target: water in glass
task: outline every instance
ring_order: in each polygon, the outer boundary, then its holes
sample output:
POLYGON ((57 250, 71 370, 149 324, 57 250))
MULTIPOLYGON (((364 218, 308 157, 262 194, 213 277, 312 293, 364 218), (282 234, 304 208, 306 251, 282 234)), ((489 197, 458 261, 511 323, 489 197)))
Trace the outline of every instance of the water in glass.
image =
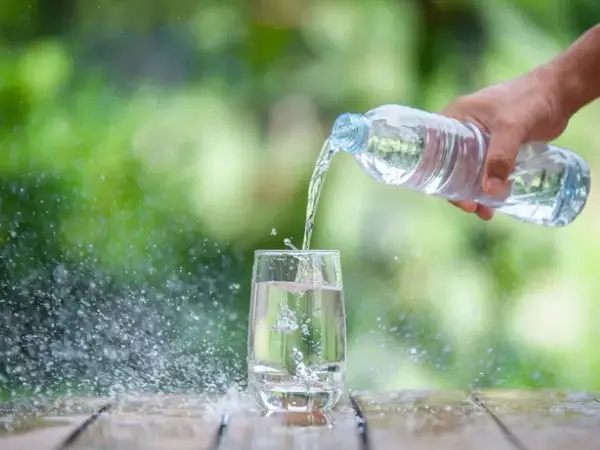
POLYGON ((264 409, 275 411, 310 411, 331 409, 341 396, 345 374, 346 332, 344 304, 338 253, 325 251, 275 251, 262 253, 258 251, 255 258, 249 329, 249 390, 264 409))

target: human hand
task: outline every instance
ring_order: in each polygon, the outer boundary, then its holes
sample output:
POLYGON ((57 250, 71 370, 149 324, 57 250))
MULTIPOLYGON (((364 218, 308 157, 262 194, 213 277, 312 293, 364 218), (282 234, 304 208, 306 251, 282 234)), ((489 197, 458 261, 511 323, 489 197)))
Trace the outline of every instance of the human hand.
MULTIPOLYGON (((558 137, 565 129, 570 118, 563 107, 560 95, 560 86, 550 70, 543 66, 518 78, 488 87, 476 92, 459 98, 446 107, 440 114, 475 124, 491 136, 482 180, 484 192, 490 195, 500 194, 506 189, 509 175, 513 172, 519 148, 523 143, 534 141, 548 142, 558 137)), ((468 213, 474 213, 484 220, 491 220, 494 210, 473 201, 450 202, 468 213)))

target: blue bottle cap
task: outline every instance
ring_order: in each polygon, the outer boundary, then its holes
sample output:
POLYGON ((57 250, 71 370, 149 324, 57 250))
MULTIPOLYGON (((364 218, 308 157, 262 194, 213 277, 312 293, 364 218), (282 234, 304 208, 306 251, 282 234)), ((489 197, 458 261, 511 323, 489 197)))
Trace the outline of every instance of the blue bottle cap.
POLYGON ((367 120, 362 114, 344 113, 335 120, 329 140, 332 147, 343 150, 349 153, 353 153, 363 148, 367 140, 369 132, 369 125, 367 120))

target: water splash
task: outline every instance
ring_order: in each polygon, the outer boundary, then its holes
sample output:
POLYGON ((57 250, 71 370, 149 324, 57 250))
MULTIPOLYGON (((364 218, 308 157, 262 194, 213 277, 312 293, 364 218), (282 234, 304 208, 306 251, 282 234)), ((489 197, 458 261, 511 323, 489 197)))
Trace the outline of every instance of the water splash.
POLYGON ((314 370, 311 366, 307 365, 304 361, 304 357, 303 353, 296 348, 292 348, 291 356, 295 366, 295 377, 298 382, 301 383, 309 389, 312 385, 318 381, 318 377, 314 370))
POLYGON ((283 241, 284 245, 290 250, 294 251, 298 251, 298 248, 293 244, 291 239, 289 238, 285 238, 283 241))
POLYGON ((299 327, 297 319, 295 312, 286 305, 282 304, 279 309, 279 311, 275 322, 272 327, 273 331, 278 333, 289 334, 294 333, 299 327))
MULTIPOLYGON (((241 285, 231 282, 242 269, 241 261, 226 257, 218 258, 222 250, 206 241, 201 252, 211 262, 211 266, 199 266, 196 272, 174 271, 160 285, 143 276, 129 277, 127 281, 98 269, 94 260, 79 263, 63 262, 54 265, 42 264, 15 283, 0 282, 0 367, 0 400, 94 394, 116 396, 146 392, 224 392, 242 383, 246 370, 238 345, 246 339, 246 318, 238 314, 236 304, 241 285)), ((10 262, 8 258, 0 258, 0 265, 10 262)))

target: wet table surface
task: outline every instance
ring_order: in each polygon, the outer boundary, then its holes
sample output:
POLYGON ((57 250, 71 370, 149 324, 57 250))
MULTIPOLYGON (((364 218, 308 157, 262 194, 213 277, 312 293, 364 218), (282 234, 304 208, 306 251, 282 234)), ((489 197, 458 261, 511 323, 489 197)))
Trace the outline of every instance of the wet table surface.
POLYGON ((354 392, 358 412, 349 399, 342 400, 332 415, 295 413, 264 416, 244 394, 232 394, 216 400, 203 396, 175 395, 151 395, 124 397, 120 399, 72 397, 33 406, 0 404, 0 450, 90 449, 173 449, 225 450, 248 449, 345 449, 349 450, 426 449, 546 450, 559 449, 579 450, 600 449, 600 398, 594 395, 568 394, 545 391, 489 391, 472 393, 459 391, 407 391, 395 393, 354 392), (105 412, 97 413, 104 405, 111 405, 105 412), (87 420, 88 426, 75 436, 87 420))

